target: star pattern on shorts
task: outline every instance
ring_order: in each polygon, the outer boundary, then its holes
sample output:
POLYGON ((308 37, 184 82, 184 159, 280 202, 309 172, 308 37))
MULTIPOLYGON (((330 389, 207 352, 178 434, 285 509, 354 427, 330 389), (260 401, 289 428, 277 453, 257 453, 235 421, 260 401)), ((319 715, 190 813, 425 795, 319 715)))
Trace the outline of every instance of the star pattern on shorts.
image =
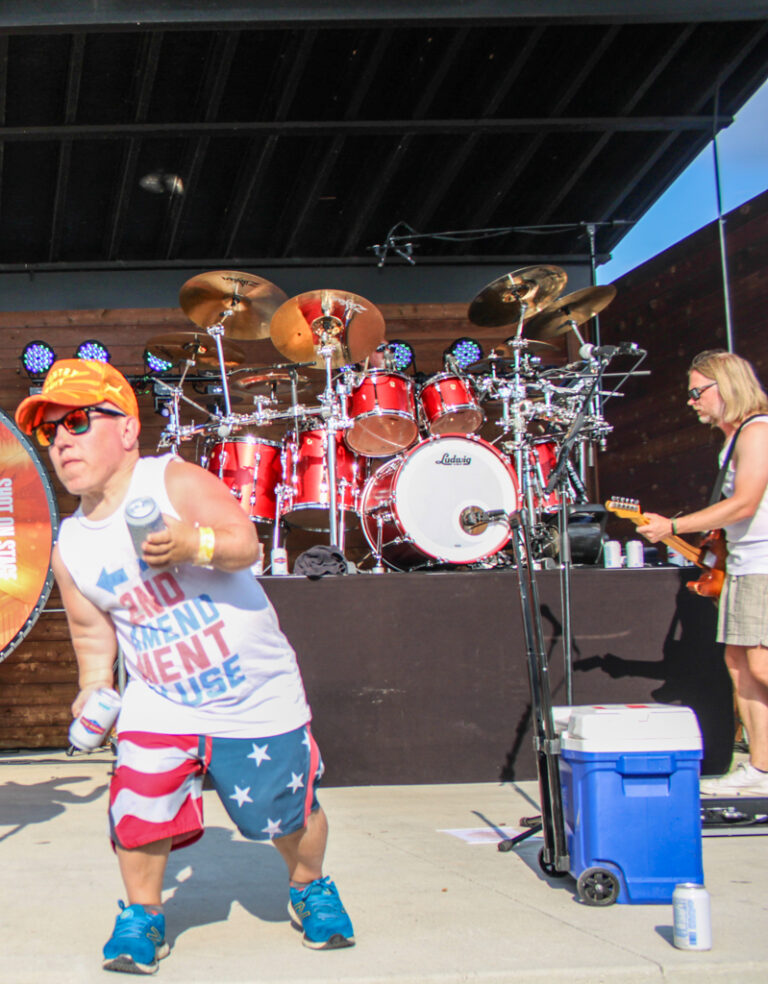
POLYGON ((285 787, 291 789, 294 794, 300 789, 304 787, 304 773, 298 775, 292 771, 292 780, 285 787))
POLYGON ((268 744, 259 747, 256 743, 252 743, 253 752, 246 757, 254 760, 258 768, 261 765, 263 761, 271 761, 271 758, 268 753, 268 744))
POLYGON ((272 820, 271 818, 267 818, 267 826, 260 831, 267 834, 270 839, 281 833, 281 820, 272 820))
POLYGON ((237 801, 238 806, 242 807, 244 803, 252 803, 253 801, 250 796, 250 787, 243 789, 235 784, 234 789, 234 793, 228 797, 237 801))

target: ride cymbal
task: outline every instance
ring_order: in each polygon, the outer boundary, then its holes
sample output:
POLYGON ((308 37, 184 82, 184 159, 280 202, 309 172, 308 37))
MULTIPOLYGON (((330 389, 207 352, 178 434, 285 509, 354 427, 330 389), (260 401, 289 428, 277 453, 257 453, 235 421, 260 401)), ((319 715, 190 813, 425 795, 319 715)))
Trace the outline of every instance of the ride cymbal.
MULTIPOLYGON (((471 373, 482 373, 497 370, 505 373, 514 370, 514 352, 513 347, 506 344, 496 345, 488 357, 468 366, 465 371, 471 373)), ((556 345, 541 341, 524 339, 525 344, 521 351, 521 357, 527 354, 540 355, 546 353, 556 353, 561 350, 556 345)))
MULTIPOLYGON (((275 371, 268 371, 256 374, 234 376, 230 378, 230 388, 232 392, 237 392, 253 399, 259 396, 265 396, 278 403, 283 402, 292 395, 292 382, 290 373, 275 371)), ((296 376, 296 389, 297 395, 310 395, 313 391, 306 376, 296 376)))
POLYGON ((316 368, 324 368, 325 363, 320 351, 324 341, 332 347, 331 364, 333 368, 364 361, 385 339, 385 326, 382 314, 371 302, 360 296, 349 292, 332 289, 320 289, 301 294, 283 303, 273 315, 270 330, 273 343, 282 354, 294 362, 312 362, 316 368))
MULTIPOLYGON (((159 359, 170 362, 175 365, 184 360, 189 360, 199 366, 210 367, 219 367, 218 355, 215 340, 206 333, 194 332, 178 332, 159 336, 149 339, 144 347, 147 352, 159 359)), ((221 338, 222 348, 226 368, 238 366, 245 361, 245 351, 226 338, 221 338)))
POLYGON ((223 323, 225 336, 243 340, 257 340, 269 337, 271 316, 287 298, 286 293, 272 283, 256 275, 234 271, 216 271, 200 274, 190 279, 182 286, 179 299, 182 310, 198 326, 208 328, 215 324, 223 323))
POLYGON ((613 300, 617 291, 614 285, 592 286, 575 291, 552 302, 526 324, 525 334, 532 338, 543 340, 558 336, 572 330, 574 324, 578 327, 590 320, 600 312, 613 300))
POLYGON ((473 324, 483 327, 500 327, 513 324, 520 320, 521 314, 527 319, 546 307, 565 285, 567 278, 565 271, 556 266, 531 266, 506 274, 486 286, 472 301, 468 310, 468 318, 473 324))

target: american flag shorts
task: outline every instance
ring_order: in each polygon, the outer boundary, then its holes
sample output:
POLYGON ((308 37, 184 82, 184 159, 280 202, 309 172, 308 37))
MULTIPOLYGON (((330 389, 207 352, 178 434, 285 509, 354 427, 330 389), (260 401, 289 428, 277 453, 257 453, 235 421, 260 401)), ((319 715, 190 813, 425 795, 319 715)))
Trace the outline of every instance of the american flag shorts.
POLYGON ((272 840, 304 828, 310 812, 318 808, 316 789, 323 772, 321 755, 308 725, 282 735, 253 739, 227 738, 191 735, 161 735, 143 732, 121 732, 118 739, 117 762, 110 789, 109 817, 112 842, 128 850, 171 837, 173 850, 192 843, 203 835, 203 779, 206 774, 228 813, 243 836, 253 840, 272 840))

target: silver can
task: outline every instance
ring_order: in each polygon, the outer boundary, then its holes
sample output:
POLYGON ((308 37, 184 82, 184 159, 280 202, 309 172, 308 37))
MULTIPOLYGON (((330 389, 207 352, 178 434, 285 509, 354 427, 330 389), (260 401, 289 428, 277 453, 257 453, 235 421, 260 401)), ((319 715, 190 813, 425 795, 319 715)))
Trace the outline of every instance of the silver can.
POLYGON ((115 690, 108 688, 100 688, 90 695, 80 715, 72 723, 69 730, 69 739, 70 745, 82 751, 90 751, 102 745, 108 733, 112 728, 118 716, 121 705, 121 697, 115 690))
POLYGON ((628 540, 625 547, 626 568, 642 568, 644 565, 644 550, 643 543, 639 540, 628 540))
POLYGON ((617 541, 608 540, 603 543, 603 563, 605 568, 621 568, 623 559, 621 544, 617 541))
POLYGON ((673 893, 673 942, 676 948, 688 950, 710 950, 712 945, 710 901, 709 894, 703 885, 692 883, 681 883, 676 886, 673 893))
POLYGON ((143 542, 149 534, 166 528, 159 507, 154 499, 150 497, 143 497, 134 499, 128 503, 125 509, 125 519, 137 555, 141 556, 143 542))
POLYGON ((287 552, 285 548, 276 547, 272 549, 271 556, 271 571, 272 575, 280 576, 288 574, 288 563, 287 552))

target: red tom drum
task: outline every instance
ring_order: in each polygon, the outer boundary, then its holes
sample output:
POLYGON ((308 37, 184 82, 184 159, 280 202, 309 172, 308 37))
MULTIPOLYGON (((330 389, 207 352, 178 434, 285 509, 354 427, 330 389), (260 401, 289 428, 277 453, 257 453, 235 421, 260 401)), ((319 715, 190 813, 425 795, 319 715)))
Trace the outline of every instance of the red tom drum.
POLYGON ((380 369, 373 369, 366 372, 347 398, 347 416, 353 420, 345 436, 348 447, 359 454, 371 457, 389 457, 410 446, 418 437, 413 380, 401 373, 380 369))
MULTIPOLYGON (((300 432, 297 444, 293 439, 287 441, 283 482, 285 489, 281 514, 290 525, 304 529, 323 532, 330 529, 329 505, 330 491, 326 445, 327 433, 321 428, 300 432)), ((357 506, 366 475, 364 459, 348 449, 340 432, 335 434, 336 454, 336 500, 337 522, 347 530, 358 526, 357 506)))
POLYGON ((420 392, 419 399, 428 430, 433 436, 451 433, 469 434, 474 432, 484 423, 484 415, 470 382, 452 373, 440 373, 430 378, 424 385, 420 392))
POLYGON ((257 522, 274 522, 276 515, 276 490, 282 476, 281 455, 281 444, 259 440, 254 434, 212 444, 208 449, 205 462, 207 469, 223 481, 248 515, 257 522))

